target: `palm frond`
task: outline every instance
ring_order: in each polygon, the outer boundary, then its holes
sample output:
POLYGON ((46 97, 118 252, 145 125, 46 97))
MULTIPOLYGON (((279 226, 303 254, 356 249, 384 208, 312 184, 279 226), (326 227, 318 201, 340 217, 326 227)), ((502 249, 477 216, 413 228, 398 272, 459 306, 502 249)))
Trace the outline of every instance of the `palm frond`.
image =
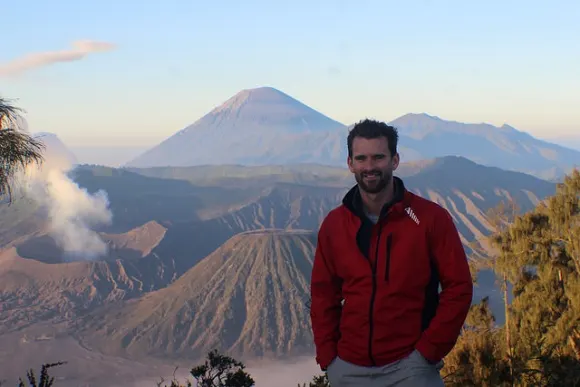
POLYGON ((16 119, 23 110, 15 106, 8 100, 0 97, 0 129, 7 127, 16 127, 16 119))
POLYGON ((13 179, 18 172, 33 163, 39 164, 43 162, 43 154, 44 144, 19 128, 17 118, 21 109, 17 108, 4 99, 0 97, 0 198, 7 195, 10 203, 12 200, 12 187, 13 179))

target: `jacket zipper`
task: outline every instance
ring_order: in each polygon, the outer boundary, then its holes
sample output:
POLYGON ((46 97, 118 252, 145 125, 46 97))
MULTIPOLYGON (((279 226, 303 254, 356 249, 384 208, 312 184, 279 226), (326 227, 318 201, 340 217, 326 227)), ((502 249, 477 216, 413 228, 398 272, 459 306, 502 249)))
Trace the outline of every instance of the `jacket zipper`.
POLYGON ((392 238, 392 234, 389 234, 387 238, 386 251, 386 260, 385 277, 385 281, 388 282, 389 281, 390 267, 391 256, 392 238))
POLYGON ((371 264, 372 276, 372 290, 370 303, 369 316, 369 331, 370 329, 369 338, 369 342, 368 347, 369 357, 373 366, 377 365, 376 364, 372 352, 373 330, 374 330, 373 317, 374 302, 376 294, 376 270, 378 262, 379 256, 378 254, 381 236, 382 230, 382 222, 379 223, 379 229, 375 251, 375 259, 374 266, 369 262, 371 264))

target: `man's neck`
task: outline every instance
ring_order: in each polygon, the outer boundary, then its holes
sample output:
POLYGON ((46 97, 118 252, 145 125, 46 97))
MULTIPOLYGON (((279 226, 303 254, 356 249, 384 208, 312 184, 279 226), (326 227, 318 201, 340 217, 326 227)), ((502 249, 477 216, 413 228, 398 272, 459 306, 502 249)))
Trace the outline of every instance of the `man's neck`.
POLYGON ((367 213, 377 216, 380 215, 381 210, 385 204, 391 202, 394 197, 394 182, 392 178, 390 183, 386 186, 384 190, 378 193, 374 194, 366 192, 363 190, 359 190, 360 192, 363 205, 367 213))

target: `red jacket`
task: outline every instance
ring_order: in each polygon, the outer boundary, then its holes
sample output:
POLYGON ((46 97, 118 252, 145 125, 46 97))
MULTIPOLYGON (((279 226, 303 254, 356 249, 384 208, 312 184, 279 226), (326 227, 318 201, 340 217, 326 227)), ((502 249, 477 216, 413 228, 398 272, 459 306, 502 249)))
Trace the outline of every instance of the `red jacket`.
POLYGON ((464 249, 450 214, 437 204, 407 191, 402 181, 395 177, 395 202, 385 207, 377 224, 373 224, 364 216, 360 194, 356 185, 344 197, 342 205, 330 212, 321 224, 311 278, 311 320, 316 350, 316 360, 323 371, 337 355, 345 361, 362 366, 381 366, 401 359, 416 349, 429 361, 436 363, 449 353, 455 344, 472 302, 473 284, 464 249))

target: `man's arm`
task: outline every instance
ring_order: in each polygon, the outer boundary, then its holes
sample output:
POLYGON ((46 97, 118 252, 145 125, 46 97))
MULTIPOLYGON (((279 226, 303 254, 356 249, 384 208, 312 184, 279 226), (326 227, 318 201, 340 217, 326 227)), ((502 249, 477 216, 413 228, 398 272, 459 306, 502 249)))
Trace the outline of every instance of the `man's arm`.
POLYGON ((472 301, 473 291, 473 283, 466 255, 457 230, 450 215, 447 210, 441 209, 432 226, 429 235, 430 250, 439 274, 442 290, 439 297, 439 303, 434 317, 418 342, 416 348, 427 360, 436 363, 446 356, 452 349, 456 342, 466 318, 472 301))
POLYGON ((320 227, 311 278, 311 301, 310 314, 315 346, 316 346, 316 360, 323 372, 337 355, 337 344, 340 336, 339 329, 339 325, 342 308, 341 281, 335 274, 332 259, 332 253, 329 248, 327 240, 327 227, 325 220, 320 227))

